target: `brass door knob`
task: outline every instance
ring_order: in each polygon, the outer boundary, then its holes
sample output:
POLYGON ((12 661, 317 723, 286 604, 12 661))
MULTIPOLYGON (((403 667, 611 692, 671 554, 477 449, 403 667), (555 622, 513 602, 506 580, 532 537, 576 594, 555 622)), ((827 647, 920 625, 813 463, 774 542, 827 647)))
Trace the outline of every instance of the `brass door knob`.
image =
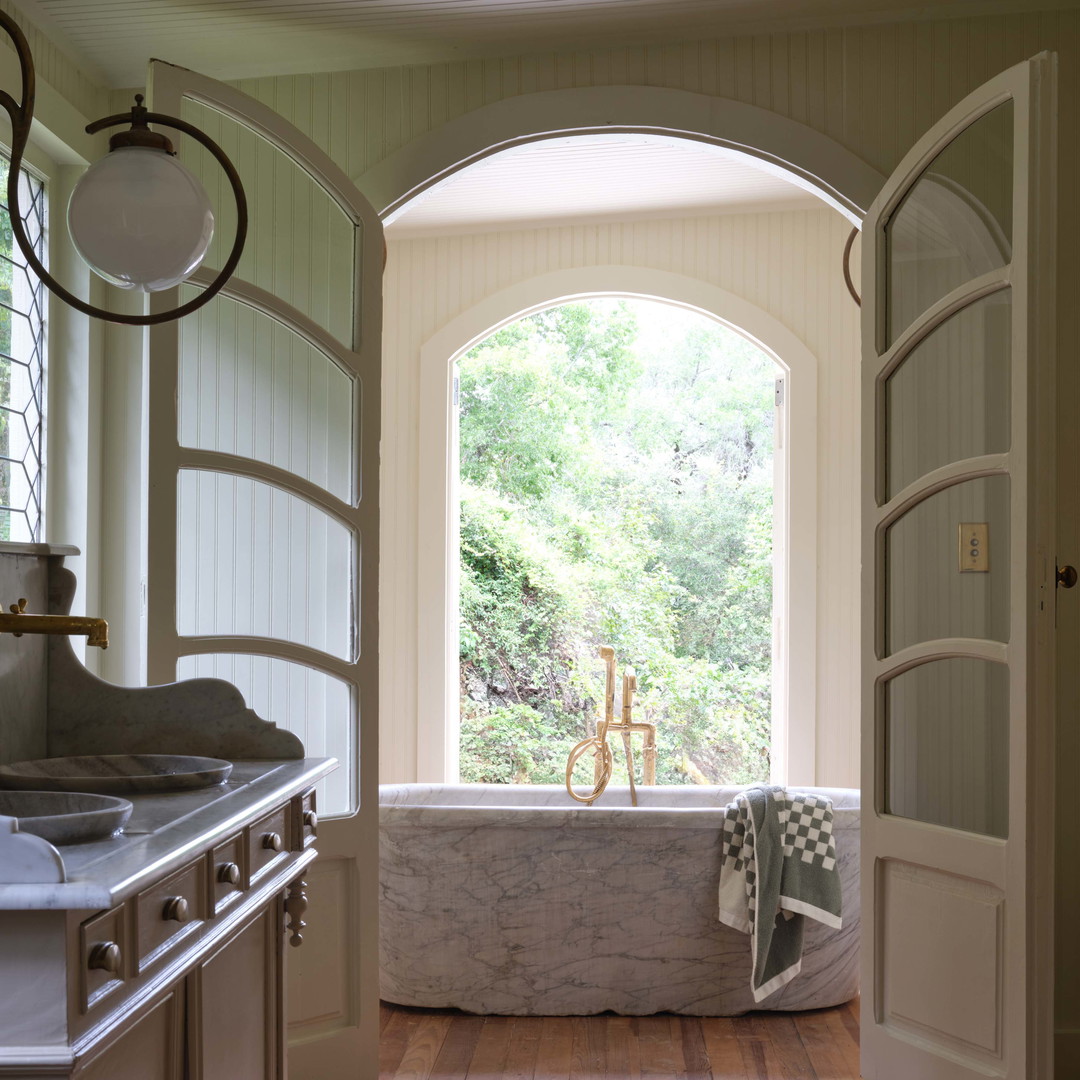
POLYGON ((88 957, 88 968, 92 970, 102 970, 114 975, 120 972, 122 960, 122 954, 118 945, 112 942, 101 942, 93 946, 88 957))
POLYGON ((217 872, 217 882, 234 886, 239 884, 241 876, 239 866, 234 863, 230 862, 219 865, 217 872))
POLYGON ((1057 568, 1057 584, 1063 588, 1070 589, 1076 585, 1078 580, 1078 574, 1076 569, 1070 565, 1065 565, 1057 568))
POLYGON ((316 812, 312 810, 309 810, 304 813, 303 820, 305 826, 309 828, 314 832, 317 830, 318 822, 318 817, 316 812))
POLYGON ((190 916, 190 906, 188 900, 183 897, 170 897, 164 904, 162 917, 166 921, 175 921, 179 923, 183 923, 187 922, 190 916))
POLYGON ((262 846, 265 849, 279 852, 283 850, 283 844, 282 837, 277 833, 268 833, 263 836, 262 846))

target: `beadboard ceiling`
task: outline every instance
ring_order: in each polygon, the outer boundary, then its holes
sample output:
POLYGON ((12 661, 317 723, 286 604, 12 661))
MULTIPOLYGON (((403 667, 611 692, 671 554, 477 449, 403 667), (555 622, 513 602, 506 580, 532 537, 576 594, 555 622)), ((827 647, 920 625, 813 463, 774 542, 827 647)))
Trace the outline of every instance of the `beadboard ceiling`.
MULTIPOLYGON (((1024 0, 642 0, 11 0, 90 74, 113 88, 142 86, 147 58, 156 57, 223 79, 377 67, 559 49, 683 40, 705 35, 1022 10, 1024 0)), ((1039 9, 1076 6, 1076 0, 1038 0, 1039 9)))
POLYGON ((577 136, 537 143, 498 154, 455 174, 449 181, 411 202, 390 224, 387 233, 395 239, 540 226, 635 219, 816 208, 823 205, 817 197, 785 180, 723 150, 701 147, 689 142, 624 136, 577 136))

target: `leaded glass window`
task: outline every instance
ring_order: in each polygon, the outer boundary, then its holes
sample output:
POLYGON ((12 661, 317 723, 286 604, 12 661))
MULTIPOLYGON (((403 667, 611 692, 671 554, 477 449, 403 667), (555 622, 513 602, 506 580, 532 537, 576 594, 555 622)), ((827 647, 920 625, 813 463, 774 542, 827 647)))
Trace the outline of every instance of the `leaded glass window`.
MULTIPOLYGON (((44 357, 44 286, 28 267, 13 239, 6 197, 10 159, 0 152, 0 541, 40 542, 42 538, 44 486, 43 436, 45 364, 44 357)), ((26 231, 39 259, 45 262, 46 238, 46 196, 44 184, 22 168, 19 195, 26 231)))

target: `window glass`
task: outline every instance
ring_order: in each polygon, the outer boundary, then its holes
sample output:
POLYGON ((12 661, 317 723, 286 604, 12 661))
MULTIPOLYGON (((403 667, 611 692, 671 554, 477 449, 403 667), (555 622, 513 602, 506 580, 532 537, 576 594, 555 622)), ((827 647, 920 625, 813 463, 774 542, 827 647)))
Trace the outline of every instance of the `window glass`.
MULTIPOLYGON (((9 158, 0 152, 0 541, 40 542, 43 534, 44 484, 43 437, 45 364, 44 353, 44 286, 26 264, 13 238, 6 198, 9 158)), ((46 238, 46 193, 44 184, 23 169, 20 176, 20 202, 27 235, 39 259, 45 262, 46 238)))
POLYGON ((890 344, 919 316, 949 292, 983 274, 1007 265, 1012 257, 1013 102, 1009 100, 976 120, 941 151, 917 180, 886 224, 888 288, 886 300, 890 344))
POLYGON ((922 664, 891 679, 887 686, 885 724, 886 793, 884 810, 889 814, 991 836, 1008 836, 1008 736, 1009 690, 1007 666, 975 658, 950 658, 922 664))

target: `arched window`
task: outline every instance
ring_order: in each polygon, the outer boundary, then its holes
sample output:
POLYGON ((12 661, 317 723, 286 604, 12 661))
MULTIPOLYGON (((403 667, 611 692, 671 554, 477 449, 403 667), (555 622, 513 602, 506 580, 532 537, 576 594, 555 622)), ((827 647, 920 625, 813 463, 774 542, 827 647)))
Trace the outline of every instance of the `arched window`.
MULTIPOLYGON (((773 562, 787 543, 774 512, 774 443, 783 400, 783 371, 767 353, 741 335, 697 312, 649 300, 592 298, 539 311, 488 336, 457 362, 460 662, 460 779, 464 782, 562 783, 568 754, 577 742, 594 734, 605 695, 599 646, 613 647, 620 673, 630 664, 636 674, 635 720, 654 724, 657 751, 646 774, 640 731, 626 748, 615 745, 614 781, 625 783, 631 768, 639 782, 732 784, 770 780, 773 631, 773 562)), ((590 757, 581 764, 582 782, 592 783, 590 757)))
POLYGON ((455 781, 459 778, 457 714, 459 706, 458 503, 453 363, 491 333, 531 313, 581 296, 631 296, 664 300, 705 313, 765 349, 783 382, 783 399, 777 415, 775 537, 798 536, 798 544, 781 543, 774 564, 774 639, 770 776, 776 781, 809 783, 814 776, 817 487, 816 476, 816 361, 805 345, 771 316, 740 298, 700 281, 661 271, 625 266, 558 271, 522 282, 488 298, 449 323, 422 348, 420 378, 420 535, 417 621, 425 706, 420 712, 417 745, 417 779, 455 781), (608 293, 595 288, 605 280, 612 286, 608 293))

